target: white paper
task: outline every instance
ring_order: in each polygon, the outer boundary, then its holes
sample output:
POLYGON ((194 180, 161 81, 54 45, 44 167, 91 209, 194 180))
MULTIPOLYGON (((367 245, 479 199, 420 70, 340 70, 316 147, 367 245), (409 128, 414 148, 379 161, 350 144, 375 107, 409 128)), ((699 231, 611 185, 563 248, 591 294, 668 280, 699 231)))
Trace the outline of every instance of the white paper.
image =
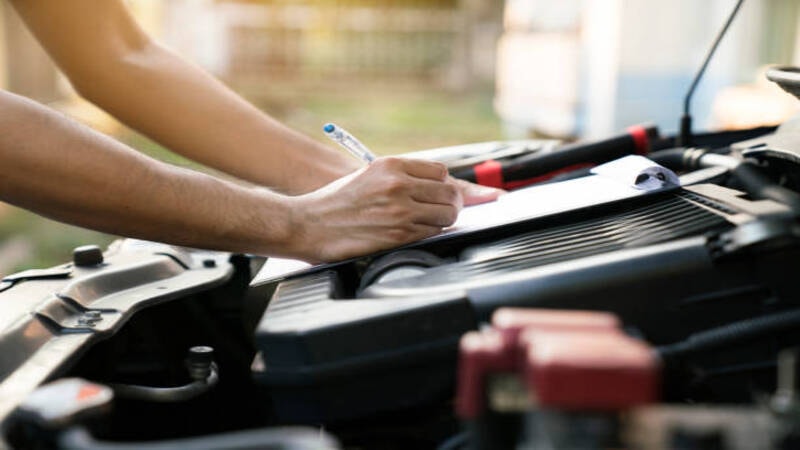
POLYGON ((636 155, 630 155, 625 157, 600 165, 591 170, 592 173, 605 177, 611 178, 619 182, 645 191, 656 190, 667 187, 680 185, 680 180, 674 172, 642 156, 636 155))
POLYGON ((281 278, 291 274, 300 272, 311 267, 311 264, 303 261, 292 259, 272 257, 269 257, 255 277, 251 280, 251 284, 255 284, 262 281, 281 278))
POLYGON ((534 186, 514 191, 499 197, 497 201, 465 208, 460 214, 455 224, 444 231, 442 235, 438 235, 427 239, 436 239, 441 236, 478 230, 581 208, 642 195, 645 191, 621 183, 614 179, 597 175, 591 175, 580 178, 556 183, 534 186))

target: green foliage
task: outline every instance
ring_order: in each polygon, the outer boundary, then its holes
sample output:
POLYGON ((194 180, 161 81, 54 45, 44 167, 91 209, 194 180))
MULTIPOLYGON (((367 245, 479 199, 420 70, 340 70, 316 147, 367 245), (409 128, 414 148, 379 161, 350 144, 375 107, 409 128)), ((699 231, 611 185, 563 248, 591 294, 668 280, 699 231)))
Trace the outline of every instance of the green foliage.
POLYGON ((261 99, 260 105, 274 116, 291 126, 321 141, 326 142, 321 130, 323 123, 334 122, 347 129, 378 154, 388 155, 445 146, 501 139, 501 125, 492 108, 492 90, 488 88, 462 93, 403 87, 395 89, 391 86, 379 85, 360 89, 337 89, 331 93, 315 95, 306 99, 294 97, 289 101, 274 97, 261 99))
POLYGON ((113 236, 64 224, 37 215, 25 210, 6 205, 0 205, 2 212, 0 216, 0 276, 5 275, 32 268, 41 268, 53 266, 70 260, 72 249, 80 245, 97 244, 103 248, 116 238, 113 236))

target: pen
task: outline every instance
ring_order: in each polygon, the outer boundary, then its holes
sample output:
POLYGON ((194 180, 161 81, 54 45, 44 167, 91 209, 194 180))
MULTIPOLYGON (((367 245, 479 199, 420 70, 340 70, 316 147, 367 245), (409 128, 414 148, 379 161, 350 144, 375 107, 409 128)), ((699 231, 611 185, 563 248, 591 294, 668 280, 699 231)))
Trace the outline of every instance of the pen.
POLYGON ((346 149, 355 156, 369 164, 377 158, 372 152, 355 137, 342 128, 332 123, 328 123, 324 125, 323 130, 328 137, 346 149))

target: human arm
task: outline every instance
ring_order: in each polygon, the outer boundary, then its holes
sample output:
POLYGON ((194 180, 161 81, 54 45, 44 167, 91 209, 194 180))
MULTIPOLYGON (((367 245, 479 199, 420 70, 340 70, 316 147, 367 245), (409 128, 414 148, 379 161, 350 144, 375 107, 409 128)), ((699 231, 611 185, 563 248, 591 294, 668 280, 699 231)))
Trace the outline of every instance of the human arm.
POLYGON ((189 246, 291 257, 314 262, 336 260, 390 248, 435 234, 455 220, 461 201, 460 193, 446 180, 446 170, 442 164, 387 157, 314 192, 296 197, 280 195, 266 189, 241 186, 200 173, 158 162, 22 97, 0 91, 0 200, 21 206, 59 220, 111 233, 189 246))
MULTIPOLYGON (((13 0, 14 5, 37 37, 80 93, 130 126, 142 132, 168 148, 192 159, 253 183, 294 194, 309 192, 357 169, 360 164, 348 155, 321 144, 284 126, 258 110, 211 76, 156 43, 139 28, 120 0, 13 0)), ((491 188, 480 189, 471 183, 455 182, 467 205, 492 200, 502 192, 491 188)))
POLYGON ((245 180, 289 193, 304 193, 320 187, 358 168, 358 162, 341 152, 317 142, 282 125, 254 107, 207 73, 158 44, 141 30, 120 0, 17 0, 12 2, 27 24, 80 94, 132 127, 177 153, 245 180))

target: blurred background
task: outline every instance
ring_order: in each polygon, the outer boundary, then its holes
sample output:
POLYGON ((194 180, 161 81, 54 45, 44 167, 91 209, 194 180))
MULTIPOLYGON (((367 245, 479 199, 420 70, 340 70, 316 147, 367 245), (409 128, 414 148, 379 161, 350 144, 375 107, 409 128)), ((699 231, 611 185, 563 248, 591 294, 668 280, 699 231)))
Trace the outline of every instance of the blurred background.
MULTIPOLYGON (((734 0, 240 0, 128 0, 127 4, 142 26, 165 45, 214 74, 262 110, 322 142, 321 124, 333 120, 352 131, 379 154, 391 154, 480 141, 544 137, 568 140, 602 138, 637 123, 656 122, 663 135, 676 132, 683 97, 710 44, 733 7, 734 0)), ((696 92, 692 105, 696 130, 732 129, 779 123, 798 111, 797 102, 763 79, 765 67, 771 64, 800 64, 800 3, 795 0, 747 0, 696 92)), ((173 163, 204 170, 156 145, 78 97, 8 4, 0 2, 0 86, 53 107, 144 152, 173 163)), ((62 225, 0 202, 0 276, 27 268, 54 265, 68 260, 72 247, 92 243, 104 246, 116 237, 62 225)))

